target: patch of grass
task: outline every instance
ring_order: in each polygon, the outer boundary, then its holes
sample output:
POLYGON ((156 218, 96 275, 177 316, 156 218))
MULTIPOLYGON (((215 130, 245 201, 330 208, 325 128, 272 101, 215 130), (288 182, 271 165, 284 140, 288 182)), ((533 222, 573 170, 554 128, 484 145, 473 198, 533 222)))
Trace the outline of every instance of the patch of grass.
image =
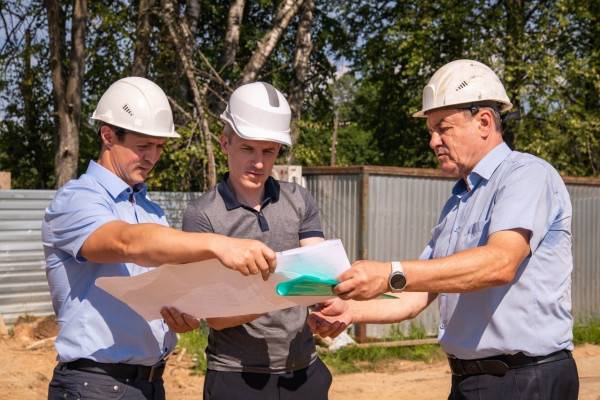
POLYGON ((584 325, 578 324, 573 328, 574 343, 577 344, 589 343, 592 344, 600 345, 600 321, 593 321, 589 323, 584 325))
POLYGON ((184 333, 179 335, 178 347, 185 348, 188 355, 190 355, 194 362, 194 366, 193 368, 195 373, 203 375, 206 370, 206 360, 205 351, 208 341, 208 328, 205 324, 201 324, 200 328, 193 331, 184 333))
POLYGON ((431 362, 444 359, 445 355, 438 345, 425 345, 401 347, 382 347, 374 345, 366 348, 361 348, 354 346, 345 347, 334 352, 327 352, 320 355, 321 359, 332 369, 337 373, 349 373, 367 371, 373 371, 381 368, 388 362, 394 360, 406 360, 431 362))
POLYGON ((427 338, 427 333, 423 325, 411 322, 408 333, 404 333, 404 330, 400 328, 400 325, 396 324, 392 325, 389 332, 387 340, 393 341, 400 340, 407 340, 422 339, 427 338))

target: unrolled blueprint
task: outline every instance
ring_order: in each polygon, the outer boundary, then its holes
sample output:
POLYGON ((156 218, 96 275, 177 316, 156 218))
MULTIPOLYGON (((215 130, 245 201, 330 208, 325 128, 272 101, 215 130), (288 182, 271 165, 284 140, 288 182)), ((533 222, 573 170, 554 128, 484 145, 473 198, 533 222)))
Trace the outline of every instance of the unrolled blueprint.
POLYGON ((181 311, 198 318, 225 317, 268 312, 300 305, 312 305, 334 296, 279 296, 276 292, 276 284, 304 275, 313 276, 323 279, 333 279, 350 267, 347 255, 340 240, 330 240, 319 244, 277 253, 277 270, 264 282, 260 275, 243 276, 238 272, 226 268, 216 259, 180 265, 164 265, 149 272, 131 277, 104 277, 96 280, 96 285, 128 305, 147 320, 161 318, 160 309, 164 306, 176 307, 181 311))

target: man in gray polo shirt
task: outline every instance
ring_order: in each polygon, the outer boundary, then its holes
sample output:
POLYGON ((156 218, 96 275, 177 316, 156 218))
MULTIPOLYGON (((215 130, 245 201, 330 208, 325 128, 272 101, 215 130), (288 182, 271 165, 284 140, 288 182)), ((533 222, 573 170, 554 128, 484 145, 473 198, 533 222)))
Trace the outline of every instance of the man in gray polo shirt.
MULTIPOLYGON (((228 158, 229 173, 216 187, 189 205, 183 217, 183 230, 195 232, 213 232, 233 237, 259 239, 277 252, 316 243, 324 240, 316 204, 308 192, 299 185, 277 181, 269 175, 282 145, 292 145, 289 131, 291 114, 287 101, 279 91, 267 83, 255 82, 240 87, 232 94, 226 110, 220 117, 227 123, 220 141, 222 149, 228 158)), ((306 323, 308 308, 300 306, 261 315, 249 315, 227 318, 213 318, 207 320, 210 329, 208 346, 206 350, 208 366, 204 389, 204 399, 326 399, 332 376, 317 356, 311 332, 306 323)))

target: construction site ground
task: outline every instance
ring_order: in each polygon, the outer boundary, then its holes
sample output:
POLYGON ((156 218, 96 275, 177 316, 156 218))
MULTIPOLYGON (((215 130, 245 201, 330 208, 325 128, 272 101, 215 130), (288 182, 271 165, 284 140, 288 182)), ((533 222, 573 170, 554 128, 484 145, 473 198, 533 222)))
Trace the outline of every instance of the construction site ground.
MULTIPOLYGON (((430 363, 396 360, 377 368, 375 372, 344 374, 334 374, 333 383, 330 393, 330 399, 335 400, 347 399, 358 400, 395 400, 399 399, 408 400, 446 399, 450 384, 450 373, 446 363, 442 361, 430 363)), ((0 340, 0 385, 3 389, 3 400, 42 399, 46 398, 48 383, 56 363, 52 337, 56 334, 54 324, 37 324, 18 324, 11 336, 3 335, 0 340)), ((203 377, 193 373, 191 358, 184 353, 170 358, 164 377, 168 399, 202 399, 203 377)), ((578 346, 574 352, 580 376, 580 400, 600 400, 600 346, 587 344, 578 346)))

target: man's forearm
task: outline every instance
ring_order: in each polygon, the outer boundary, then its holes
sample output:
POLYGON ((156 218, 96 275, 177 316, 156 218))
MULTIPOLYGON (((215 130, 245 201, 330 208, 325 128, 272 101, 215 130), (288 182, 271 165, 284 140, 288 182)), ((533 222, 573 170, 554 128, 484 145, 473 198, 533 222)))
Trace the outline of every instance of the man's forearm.
POLYGON ((348 304, 353 323, 363 323, 386 324, 399 322, 416 317, 424 309, 437 297, 437 294, 422 292, 403 292, 403 293, 393 295, 398 299, 380 299, 365 301, 357 301, 349 300, 348 304))
POLYGON ((117 221, 106 224, 95 231, 86 241, 82 247, 81 255, 90 261, 100 263, 131 262, 150 267, 156 267, 165 263, 185 263, 215 257, 215 243, 216 235, 208 233, 186 233, 156 224, 132 224, 117 221))
POLYGON ((449 292, 468 292, 509 283, 513 281, 518 267, 530 253, 528 233, 520 230, 498 232, 492 235, 486 245, 462 251, 453 255, 436 259, 407 261, 403 263, 408 282, 406 290, 411 291, 449 292))

